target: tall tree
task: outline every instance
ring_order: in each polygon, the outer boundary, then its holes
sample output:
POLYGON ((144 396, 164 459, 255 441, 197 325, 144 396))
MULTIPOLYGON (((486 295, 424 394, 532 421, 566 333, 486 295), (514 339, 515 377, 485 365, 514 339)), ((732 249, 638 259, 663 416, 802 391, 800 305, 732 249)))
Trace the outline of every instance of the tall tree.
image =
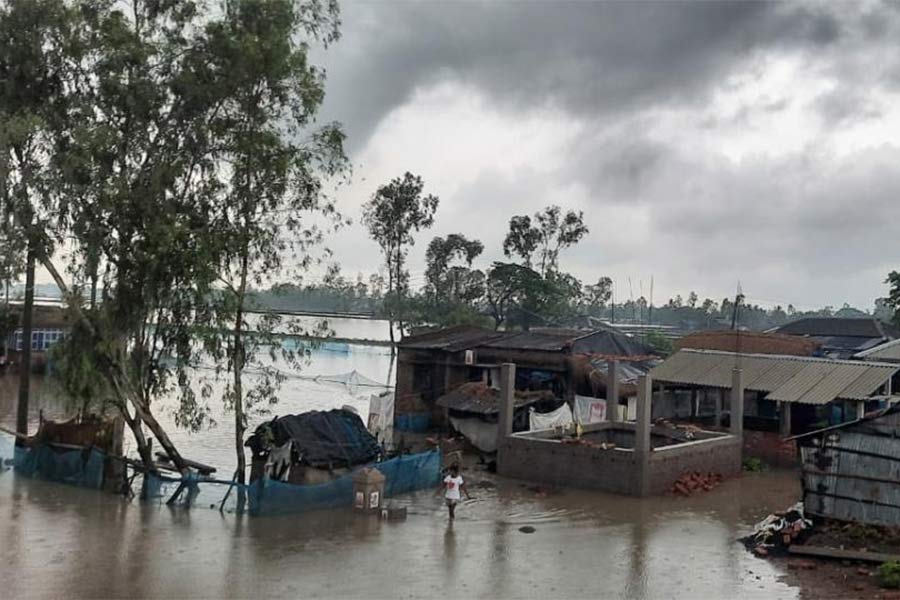
POLYGON ((884 300, 884 305, 893 309, 893 322, 900 327, 900 271, 891 271, 888 275, 885 281, 889 286, 889 294, 884 300))
POLYGON ((398 322, 402 333, 404 325, 404 310, 408 293, 408 272, 405 265, 409 247, 414 244, 413 234, 432 225, 439 198, 433 195, 423 195, 424 185, 422 178, 407 172, 403 177, 394 179, 389 183, 378 188, 372 199, 364 206, 363 221, 372 237, 381 248, 388 274, 386 308, 388 314, 392 347, 394 340, 393 323, 398 322))
POLYGON ((513 216, 510 221, 508 234, 504 240, 503 249, 507 257, 519 256, 525 266, 531 267, 534 255, 537 254, 537 269, 543 278, 549 273, 557 270, 559 254, 563 249, 570 247, 577 243, 590 231, 584 224, 582 212, 569 211, 564 214, 559 206, 547 206, 543 211, 535 213, 533 221, 528 215, 513 216))
POLYGON ((260 405, 264 407, 275 402, 283 375, 271 358, 278 357, 296 366, 297 355, 292 345, 283 344, 283 322, 279 314, 255 302, 249 286, 283 274, 286 259, 293 258, 302 269, 309 263, 311 246, 321 241, 321 232, 311 222, 315 213, 337 218, 333 204, 324 196, 322 177, 333 176, 346 167, 342 133, 335 123, 305 135, 324 97, 324 77, 307 59, 310 41, 332 42, 338 36, 338 5, 298 4, 290 0, 242 0, 228 3, 223 19, 207 27, 210 79, 228 82, 227 101, 217 112, 210 128, 218 140, 217 158, 230 166, 220 202, 214 207, 214 237, 223 243, 219 249, 222 292, 214 295, 211 326, 203 337, 206 348, 232 376, 225 389, 226 405, 234 412, 236 480, 244 484, 246 468, 244 437, 248 413, 260 405), (246 390, 244 373, 252 365, 256 384, 246 390), (253 310, 256 318, 248 319, 249 310, 253 310))
POLYGON ((24 246, 26 287, 22 316, 23 335, 19 371, 20 382, 17 415, 17 432, 27 434, 32 341, 32 322, 36 257, 52 248, 44 227, 50 211, 50 181, 47 157, 54 152, 54 129, 66 111, 66 54, 74 50, 69 33, 74 15, 66 5, 46 0, 12 0, 0 6, 0 200, 5 251, 10 253, 3 261, 7 281, 24 246))
POLYGON ((426 250, 426 293, 435 307, 447 303, 470 303, 480 296, 479 278, 472 275, 472 263, 484 250, 483 244, 477 240, 470 240, 461 234, 451 234, 446 237, 434 237, 426 250), (462 261, 462 265, 453 263, 462 261))
POLYGON ((611 297, 612 293, 612 280, 608 277, 600 277, 596 284, 584 286, 584 296, 585 302, 589 309, 598 312, 605 308, 611 297))

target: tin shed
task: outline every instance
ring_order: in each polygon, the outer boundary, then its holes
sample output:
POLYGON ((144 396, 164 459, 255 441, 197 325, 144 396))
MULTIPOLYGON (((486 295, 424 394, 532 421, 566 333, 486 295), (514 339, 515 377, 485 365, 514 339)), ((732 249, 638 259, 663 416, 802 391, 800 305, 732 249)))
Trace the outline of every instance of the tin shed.
POLYGON ((807 513, 819 516, 854 522, 892 526, 900 526, 900 406, 893 406, 857 420, 804 434, 796 437, 801 452, 803 497, 807 513))

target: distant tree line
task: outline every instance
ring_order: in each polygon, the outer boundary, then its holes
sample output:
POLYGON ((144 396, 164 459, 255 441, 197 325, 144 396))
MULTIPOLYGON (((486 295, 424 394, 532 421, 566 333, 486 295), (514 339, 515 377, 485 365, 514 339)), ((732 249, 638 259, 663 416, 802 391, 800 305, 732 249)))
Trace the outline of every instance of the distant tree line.
POLYGON ((357 275, 355 280, 345 279, 334 265, 322 282, 306 285, 283 285, 259 294, 259 301, 280 309, 303 309, 313 311, 369 312, 406 326, 448 326, 460 324, 476 324, 501 329, 526 329, 536 326, 569 326, 586 323, 585 316, 620 323, 639 323, 672 326, 682 330, 718 329, 736 326, 756 330, 769 329, 803 317, 864 317, 870 314, 889 322, 900 304, 900 273, 891 273, 888 282, 893 285, 890 297, 877 300, 872 314, 847 305, 802 311, 792 305, 767 307, 747 302, 746 298, 701 299, 695 291, 676 296, 660 305, 652 305, 645 296, 613 303, 613 279, 602 275, 589 284, 560 269, 560 253, 580 242, 588 233, 582 213, 549 206, 533 215, 511 216, 502 249, 507 261, 494 262, 484 270, 473 265, 484 250, 483 242, 458 233, 431 238, 426 251, 425 281, 420 290, 410 288, 406 254, 415 241, 414 235, 432 225, 440 199, 424 193, 424 181, 410 172, 379 188, 364 210, 364 222, 383 253, 382 275, 357 275))

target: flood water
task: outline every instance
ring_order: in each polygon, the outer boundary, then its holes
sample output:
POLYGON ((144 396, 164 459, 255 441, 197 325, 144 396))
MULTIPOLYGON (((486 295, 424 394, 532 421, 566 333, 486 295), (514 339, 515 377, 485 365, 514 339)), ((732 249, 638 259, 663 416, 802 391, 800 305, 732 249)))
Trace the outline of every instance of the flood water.
MULTIPOLYGON (((392 501, 408 507, 408 520, 391 524, 354 515, 348 510, 322 511, 309 514, 251 518, 198 507, 189 511, 133 501, 89 490, 24 478, 8 470, 0 473, 0 595, 11 598, 114 597, 495 598, 796 598, 799 591, 783 582, 777 567, 746 552, 737 540, 759 519, 796 501, 800 488, 794 472, 749 473, 700 496, 636 499, 576 490, 538 491, 475 469, 464 472, 475 499, 462 503, 451 526, 440 499, 425 491, 392 501)), ((392 364, 386 347, 340 346, 315 350, 307 367, 283 386, 276 414, 353 405, 366 417, 369 389, 356 390, 299 378, 356 371, 376 381, 389 381, 392 364)), ((175 428, 164 401, 156 412, 185 456, 220 467, 220 474, 228 476, 234 464, 230 416, 219 407, 214 411, 219 427, 193 434, 175 428)), ((39 409, 48 417, 64 416, 64 403, 49 380, 36 377, 30 418, 35 429, 39 409)), ((0 377, 0 422, 10 427, 15 421, 16 377, 0 377)), ((362 337, 376 338, 378 324, 347 323, 348 327, 373 327, 362 337)), ((251 427, 264 418, 254 417, 251 427)))
POLYGON ((747 474, 699 497, 635 499, 571 490, 541 495, 514 481, 499 481, 479 471, 466 472, 474 499, 459 506, 455 523, 450 525, 439 499, 424 491, 398 500, 410 510, 406 522, 389 523, 353 515, 348 509, 279 517, 239 517, 205 509, 170 509, 52 483, 26 479, 8 471, 0 475, 0 572, 6 597, 195 597, 520 598, 795 598, 798 591, 781 582, 776 566, 752 556, 735 540, 766 514, 794 502, 798 490, 794 473, 747 474), (519 531, 524 526, 534 527, 533 534, 519 531))

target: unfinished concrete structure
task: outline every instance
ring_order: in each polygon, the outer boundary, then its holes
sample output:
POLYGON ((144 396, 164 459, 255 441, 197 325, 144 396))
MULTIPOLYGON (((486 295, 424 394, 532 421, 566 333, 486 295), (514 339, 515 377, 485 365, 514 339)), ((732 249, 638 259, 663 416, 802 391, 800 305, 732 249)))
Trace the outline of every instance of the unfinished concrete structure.
MULTIPOLYGON (((514 364, 503 364, 501 375, 502 402, 499 418, 497 468, 500 475, 554 485, 563 485, 596 489, 633 496, 645 496, 665 493, 680 475, 689 471, 712 472, 727 476, 739 475, 741 468, 742 422, 737 418, 728 433, 705 431, 690 432, 651 425, 652 381, 649 376, 641 377, 638 384, 637 417, 634 422, 607 421, 584 426, 580 432, 548 430, 512 434, 514 364)), ((743 382, 741 370, 733 372, 732 409, 737 415, 743 411, 743 382)))

